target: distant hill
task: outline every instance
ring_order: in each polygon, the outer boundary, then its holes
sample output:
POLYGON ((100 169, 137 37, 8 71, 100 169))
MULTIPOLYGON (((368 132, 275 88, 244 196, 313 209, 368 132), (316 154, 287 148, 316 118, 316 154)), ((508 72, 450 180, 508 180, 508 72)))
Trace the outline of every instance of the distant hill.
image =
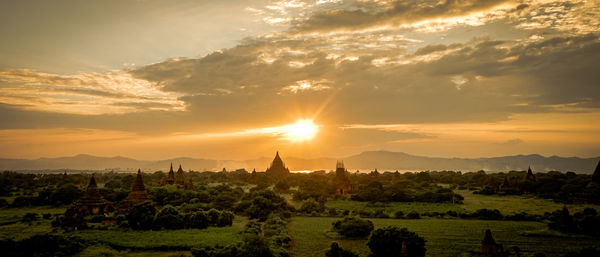
MULTIPOLYGON (((351 171, 368 171, 376 169, 380 171, 393 170, 408 171, 435 170, 475 171, 480 170, 495 171, 526 170, 530 164, 534 171, 548 171, 552 170, 567 171, 573 171, 581 173, 592 173, 600 157, 593 158, 561 157, 556 156, 546 157, 537 154, 484 158, 447 158, 416 156, 400 152, 378 151, 370 151, 340 159, 326 158, 306 159, 282 156, 285 163, 292 170, 333 170, 337 160, 343 160, 347 169, 351 171)), ((0 170, 56 170, 60 169, 133 171, 139 168, 146 171, 168 170, 171 162, 176 170, 181 163, 184 170, 194 170, 198 171, 211 170, 221 170, 225 168, 229 171, 244 168, 250 171, 255 168, 259 171, 265 171, 273 157, 266 157, 250 160, 216 160, 193 158, 178 158, 162 160, 138 160, 119 156, 115 157, 100 157, 82 154, 70 157, 27 159, 0 159, 0 170)))

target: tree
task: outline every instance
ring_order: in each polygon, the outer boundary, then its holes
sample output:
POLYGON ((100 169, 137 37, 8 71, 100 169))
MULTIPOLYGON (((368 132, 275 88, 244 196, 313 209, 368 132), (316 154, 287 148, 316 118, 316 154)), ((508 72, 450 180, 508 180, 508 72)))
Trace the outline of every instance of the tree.
POLYGON ((346 250, 340 247, 337 242, 333 242, 331 245, 331 247, 325 254, 326 257, 358 257, 358 255, 348 250, 346 250))
POLYGON ((228 211, 222 211, 219 216, 218 221, 216 225, 219 227, 232 226, 233 221, 234 219, 234 215, 232 212, 228 211))
POLYGON ((402 251, 402 245, 404 244, 406 248, 406 254, 410 257, 421 257, 425 256, 426 249, 425 248, 425 241, 423 237, 419 237, 418 234, 409 231, 405 228, 389 227, 374 230, 370 237, 367 244, 372 253, 371 257, 389 257, 398 256, 402 251))
POLYGON ((153 203, 149 201, 144 201, 146 202, 139 203, 131 207, 126 215, 126 218, 131 228, 141 230, 148 230, 152 228, 153 222, 154 217, 156 213, 156 209, 153 203))
POLYGON ((364 220, 359 218, 353 217, 347 217, 332 223, 333 230, 346 237, 365 237, 369 235, 373 231, 374 227, 373 223, 369 220, 364 220))
POLYGON ((179 212, 176 208, 170 205, 168 205, 161 209, 160 211, 156 216, 154 223, 154 228, 161 229, 163 228, 168 229, 182 229, 184 226, 184 217, 179 212))
POLYGON ((195 212, 191 217, 191 227, 194 228, 202 229, 207 228, 209 224, 209 220, 208 217, 205 212, 201 211, 197 211, 199 212, 195 212))
POLYGON ((83 192, 83 191, 73 184, 68 183, 61 186, 54 191, 50 196, 50 200, 52 204, 57 205, 62 205, 60 204, 66 205, 78 199, 82 196, 83 192))

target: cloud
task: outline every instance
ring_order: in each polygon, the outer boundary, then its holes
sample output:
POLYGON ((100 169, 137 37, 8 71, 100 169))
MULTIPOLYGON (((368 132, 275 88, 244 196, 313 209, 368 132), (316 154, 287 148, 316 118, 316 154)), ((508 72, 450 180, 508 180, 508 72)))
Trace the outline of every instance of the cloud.
POLYGON ((407 26, 411 26, 418 27, 423 25, 436 26, 443 26, 459 24, 480 24, 482 19, 486 19, 488 13, 493 11, 500 7, 506 9, 513 6, 515 1, 481 0, 449 0, 445 1, 395 1, 386 5, 380 5, 374 4, 368 9, 359 7, 364 7, 364 3, 356 8, 338 9, 320 12, 314 14, 305 20, 299 21, 295 24, 293 30, 300 33, 313 32, 326 32, 349 31, 372 30, 399 28, 407 26), (508 3, 513 3, 510 5, 505 5, 508 3))
POLYGON ((132 76, 163 86, 163 90, 184 94, 180 99, 188 103, 191 111, 206 119, 218 118, 224 122, 231 118, 242 122, 246 120, 235 115, 242 109, 250 113, 249 120, 269 119, 288 116, 291 110, 301 109, 305 114, 323 109, 324 115, 346 122, 394 122, 400 119, 411 122, 436 122, 473 120, 486 121, 504 119, 513 113, 559 111, 565 107, 598 108, 600 91, 595 85, 600 78, 594 70, 594 63, 600 56, 598 34, 583 35, 551 38, 531 43, 514 40, 501 41, 486 39, 476 39, 468 43, 430 46, 411 52, 392 49, 364 51, 351 60, 341 56, 331 57, 336 50, 314 46, 325 44, 320 39, 310 40, 273 39, 257 40, 197 59, 171 60, 131 70, 132 76), (328 81, 320 87, 302 86, 302 82, 314 83, 319 81, 328 81), (289 66, 290 61, 307 63, 301 67, 289 66), (271 62, 260 61, 268 54, 271 62), (352 113, 343 117, 334 117, 342 113, 352 113), (212 108, 227 103, 225 108, 212 108), (218 90, 227 90, 227 95, 218 90), (281 94, 285 91, 295 94, 281 94))
POLYGON ((0 102, 20 106, 24 109, 79 114, 113 114, 153 110, 180 111, 185 109, 184 103, 177 99, 177 94, 162 92, 157 85, 144 80, 135 79, 130 74, 118 72, 100 73, 82 73, 74 75, 65 75, 45 73, 29 70, 1 70, 0 75, 0 102))

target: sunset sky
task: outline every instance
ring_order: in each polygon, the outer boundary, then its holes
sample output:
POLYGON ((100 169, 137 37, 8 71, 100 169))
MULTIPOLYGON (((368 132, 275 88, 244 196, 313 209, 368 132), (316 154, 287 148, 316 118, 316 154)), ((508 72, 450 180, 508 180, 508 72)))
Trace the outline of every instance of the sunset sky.
POLYGON ((104 156, 124 156, 142 159, 163 159, 181 156, 222 159, 247 159, 273 155, 277 149, 285 156, 305 157, 342 157, 370 150, 400 151, 418 155, 449 157, 482 157, 538 153, 544 155, 600 157, 600 0, 553 1, 549 0, 438 0, 408 1, 362 0, 261 1, 257 0, 189 1, 120 0, 116 1, 9 1, 0 1, 0 158, 28 158, 69 156, 83 153, 104 156))

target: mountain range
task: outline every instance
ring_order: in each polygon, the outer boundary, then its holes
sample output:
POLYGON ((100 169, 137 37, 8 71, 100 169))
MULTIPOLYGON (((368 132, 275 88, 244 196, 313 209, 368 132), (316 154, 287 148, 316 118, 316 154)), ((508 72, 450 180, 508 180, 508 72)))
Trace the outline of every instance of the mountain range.
MULTIPOLYGON (((303 170, 333 170, 337 160, 344 161, 346 168, 350 171, 360 170, 362 172, 366 172, 376 169, 380 171, 410 171, 433 170, 478 171, 478 170, 495 171, 526 170, 530 165, 534 171, 572 171, 580 173, 592 173, 600 158, 559 157, 555 156, 545 157, 537 154, 482 158, 447 158, 418 156, 400 152, 378 151, 370 151, 342 158, 321 158, 307 159, 281 156, 285 163, 292 171, 303 170)), ((185 157, 161 160, 138 160, 121 156, 111 157, 103 157, 81 154, 76 156, 66 157, 30 159, 0 159, 0 170, 26 171, 37 170, 59 170, 63 169, 76 170, 100 170, 133 171, 139 168, 146 171, 168 170, 171 163, 173 163, 175 170, 179 164, 186 170, 204 171, 208 170, 213 171, 241 169, 263 171, 267 168, 273 158, 264 157, 248 160, 217 160, 185 157)))

